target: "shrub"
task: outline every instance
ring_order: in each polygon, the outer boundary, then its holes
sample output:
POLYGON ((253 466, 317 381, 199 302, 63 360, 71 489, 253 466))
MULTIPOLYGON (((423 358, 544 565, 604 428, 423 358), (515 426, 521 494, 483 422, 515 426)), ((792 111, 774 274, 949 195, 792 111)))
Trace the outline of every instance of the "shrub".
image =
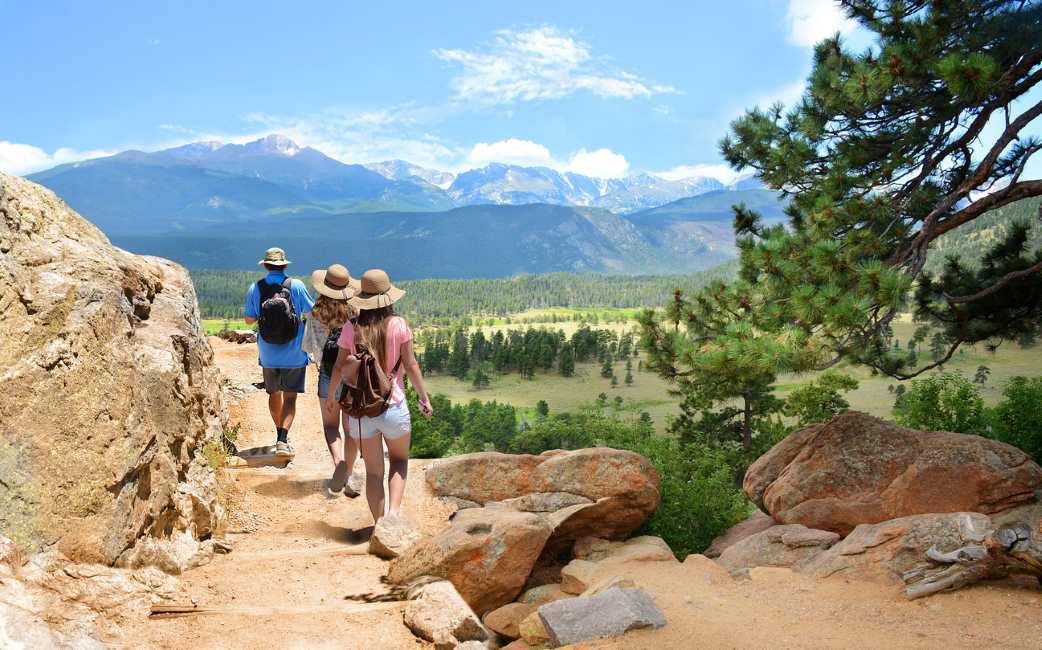
POLYGON ((896 421, 903 426, 916 429, 982 434, 987 431, 987 418, 983 400, 976 386, 960 374, 946 371, 923 379, 911 381, 908 389, 894 403, 893 411, 896 421))
POLYGON ((839 413, 849 408, 849 403, 840 393, 858 389, 858 382, 852 377, 831 371, 823 372, 815 381, 804 384, 792 390, 786 399, 783 411, 785 415, 796 419, 799 426, 827 421, 839 413))
POLYGON ((991 412, 992 428, 991 437, 1015 446, 1027 453, 1037 462, 1042 463, 1042 377, 1012 377, 1003 389, 1003 399, 991 412))

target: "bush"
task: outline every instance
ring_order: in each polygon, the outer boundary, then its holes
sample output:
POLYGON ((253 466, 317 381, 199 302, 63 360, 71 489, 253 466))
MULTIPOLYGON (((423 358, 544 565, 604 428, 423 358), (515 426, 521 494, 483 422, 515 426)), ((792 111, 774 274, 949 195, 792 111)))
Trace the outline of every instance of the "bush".
POLYGON ((894 402, 893 411, 897 423, 907 427, 922 430, 943 431, 982 434, 987 432, 987 417, 983 400, 976 386, 960 374, 946 371, 920 380, 912 380, 908 389, 894 402))
POLYGON ((799 426, 805 426, 809 424, 824 422, 849 408, 849 403, 840 393, 858 389, 858 382, 852 377, 831 371, 823 372, 815 381, 803 384, 791 391, 785 402, 783 410, 785 415, 796 419, 799 426))
POLYGON ((1042 377, 1012 377, 1005 386, 1002 401, 991 411, 992 428, 991 437, 1015 446, 1027 453, 1037 462, 1042 463, 1042 377))

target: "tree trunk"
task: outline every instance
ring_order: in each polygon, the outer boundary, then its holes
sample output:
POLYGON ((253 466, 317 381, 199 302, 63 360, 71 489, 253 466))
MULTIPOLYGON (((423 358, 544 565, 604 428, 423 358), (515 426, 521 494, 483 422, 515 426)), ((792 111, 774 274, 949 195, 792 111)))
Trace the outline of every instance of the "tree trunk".
POLYGON ((743 402, 744 406, 743 413, 743 421, 742 436, 743 450, 749 452, 752 448, 752 440, 751 421, 752 417, 750 400, 748 396, 743 396, 743 402))

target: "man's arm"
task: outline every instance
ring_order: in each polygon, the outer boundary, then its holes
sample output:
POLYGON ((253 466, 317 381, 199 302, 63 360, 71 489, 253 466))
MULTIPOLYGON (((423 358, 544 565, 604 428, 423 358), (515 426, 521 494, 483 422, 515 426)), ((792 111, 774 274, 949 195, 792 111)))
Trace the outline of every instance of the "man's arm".
POLYGON ((259 297, 257 283, 252 283, 248 291, 244 313, 244 320, 247 325, 251 325, 256 322, 259 316, 259 297))

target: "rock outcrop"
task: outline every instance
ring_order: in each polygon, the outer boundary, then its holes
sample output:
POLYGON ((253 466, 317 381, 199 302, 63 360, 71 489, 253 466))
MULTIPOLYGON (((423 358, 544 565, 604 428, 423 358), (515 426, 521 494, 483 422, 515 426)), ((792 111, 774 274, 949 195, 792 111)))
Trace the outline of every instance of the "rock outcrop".
POLYGON ((51 192, 22 179, 0 174, 0 375, 4 387, 0 403, 0 530, 28 548, 54 543, 71 559, 132 566, 156 564, 174 573, 209 557, 208 541, 220 516, 214 473, 201 452, 207 444, 219 445, 224 416, 220 377, 200 325, 194 291, 186 270, 166 260, 132 255, 113 246, 99 230, 75 213, 51 192))
POLYGON ((838 574, 850 578, 898 583, 904 573, 925 562, 927 551, 933 547, 941 551, 950 551, 970 544, 982 542, 992 527, 991 518, 981 513, 960 512, 908 516, 876 524, 862 524, 841 541, 809 561, 799 569, 803 573, 823 578, 838 574))
POLYGON ((716 560, 731 572, 760 566, 779 567, 797 567, 834 545, 840 539, 839 535, 830 531, 810 529, 798 524, 777 525, 747 537, 726 548, 716 560))
POLYGON ((745 494, 780 523, 802 525, 846 535, 860 524, 871 524, 916 514, 958 512, 994 513, 1035 499, 1035 492, 1042 484, 1042 469, 1021 451, 1009 445, 973 435, 945 432, 925 432, 905 429, 862 413, 849 411, 829 421, 792 433, 749 467, 744 483, 745 494))
POLYGON ((726 549, 750 536, 763 531, 778 524, 770 516, 758 509, 754 514, 728 529, 721 535, 714 539, 704 553, 705 557, 718 558, 726 549))
POLYGON ((587 536, 622 540, 639 526, 657 507, 659 500, 659 476, 648 460, 633 452, 608 448, 591 448, 572 451, 554 450, 535 456, 484 452, 464 455, 438 461, 427 470, 427 482, 434 494, 492 507, 543 513, 552 524, 554 531, 547 551, 552 553, 569 548, 576 539, 587 536))

